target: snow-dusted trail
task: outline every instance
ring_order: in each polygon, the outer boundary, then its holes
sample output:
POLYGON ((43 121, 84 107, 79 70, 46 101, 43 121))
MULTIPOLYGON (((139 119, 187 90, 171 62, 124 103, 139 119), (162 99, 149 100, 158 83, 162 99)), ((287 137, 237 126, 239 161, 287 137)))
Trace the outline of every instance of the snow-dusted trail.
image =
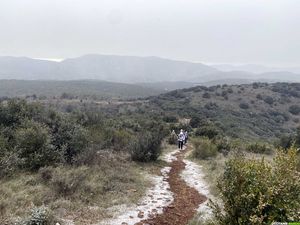
POLYGON ((136 205, 129 207, 125 205, 109 208, 110 212, 114 215, 112 219, 100 222, 98 225, 141 225, 145 224, 154 225, 182 225, 187 224, 190 219, 200 210, 204 216, 210 214, 209 208, 202 203, 205 203, 209 194, 208 187, 205 183, 203 178, 204 176, 200 166, 188 160, 184 159, 185 154, 190 150, 185 149, 181 151, 175 150, 163 156, 163 160, 169 163, 169 166, 162 169, 161 172, 162 176, 156 176, 152 177, 153 187, 148 190, 144 198, 136 205))

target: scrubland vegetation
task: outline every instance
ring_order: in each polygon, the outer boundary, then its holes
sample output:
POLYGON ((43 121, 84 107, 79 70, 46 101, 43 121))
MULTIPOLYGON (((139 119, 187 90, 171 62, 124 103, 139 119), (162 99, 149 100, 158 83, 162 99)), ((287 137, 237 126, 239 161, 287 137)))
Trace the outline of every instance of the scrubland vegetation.
POLYGON ((106 117, 100 111, 75 111, 68 113, 59 111, 54 108, 44 106, 38 103, 28 103, 23 100, 15 100, 3 101, 0 106, 0 149, 0 173, 1 179, 0 190, 1 194, 0 201, 1 224, 12 224, 16 222, 23 224, 40 224, 33 220, 44 220, 43 224, 52 224, 46 221, 62 218, 72 218, 80 213, 80 217, 75 221, 79 224, 89 224, 108 216, 106 209, 114 205, 138 201, 149 183, 143 177, 146 169, 142 169, 138 162, 145 162, 154 161, 159 157, 161 141, 164 137, 164 129, 157 120, 153 121, 142 119, 133 120, 128 116, 126 120, 106 117), (31 209, 34 211, 32 217, 28 217, 31 209))
MULTIPOLYGON (((189 131, 193 147, 192 158, 203 165, 212 194, 221 201, 211 203, 214 213, 213 224, 269 224, 273 221, 288 221, 299 220, 300 184, 299 185, 300 157, 298 150, 300 143, 299 115, 297 107, 300 103, 300 84, 268 84, 256 83, 251 85, 216 86, 207 88, 199 86, 193 88, 174 91, 146 99, 118 104, 98 104, 92 101, 80 102, 71 102, 65 99, 61 99, 55 103, 50 99, 36 100, 4 99, 0 105, 0 224, 12 224, 16 222, 27 225, 38 224, 39 219, 45 224, 64 219, 76 219, 76 224, 90 224, 110 216, 106 208, 119 204, 136 202, 143 194, 149 184, 143 175, 156 171, 161 165, 158 159, 162 151, 161 143, 164 139, 175 147, 177 136, 169 136, 173 128, 177 133, 181 128, 189 131)), ((199 224, 197 219, 190 224, 199 224)))

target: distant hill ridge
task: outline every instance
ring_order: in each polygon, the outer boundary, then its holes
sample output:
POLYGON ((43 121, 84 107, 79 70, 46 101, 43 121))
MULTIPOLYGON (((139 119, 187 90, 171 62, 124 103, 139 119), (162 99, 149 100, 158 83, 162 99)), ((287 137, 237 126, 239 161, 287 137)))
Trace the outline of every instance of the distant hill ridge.
POLYGON ((278 71, 259 74, 245 71, 221 71, 216 68, 200 63, 196 63, 152 57, 124 56, 91 54, 75 58, 66 59, 60 62, 49 61, 47 60, 33 59, 25 57, 9 57, 11 56, 0 57, 0 79, 38 80, 74 80, 91 79, 125 83, 173 82, 180 82, 180 81, 200 84, 220 80, 254 80, 275 81, 300 82, 300 75, 290 72, 278 71))

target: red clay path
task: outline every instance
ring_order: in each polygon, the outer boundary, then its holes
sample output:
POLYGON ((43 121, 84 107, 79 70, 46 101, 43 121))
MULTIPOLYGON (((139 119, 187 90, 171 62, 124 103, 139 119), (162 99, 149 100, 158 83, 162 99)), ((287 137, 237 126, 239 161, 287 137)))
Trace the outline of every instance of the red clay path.
POLYGON ((141 221, 135 225, 186 225, 194 216, 199 205, 207 200, 206 196, 200 194, 197 190, 193 188, 188 186, 185 182, 180 176, 182 170, 184 170, 186 165, 183 161, 184 156, 188 149, 183 150, 176 154, 177 159, 170 164, 171 168, 169 175, 168 181, 170 185, 170 189, 174 195, 174 201, 168 206, 164 207, 162 214, 157 215, 153 218, 141 221))

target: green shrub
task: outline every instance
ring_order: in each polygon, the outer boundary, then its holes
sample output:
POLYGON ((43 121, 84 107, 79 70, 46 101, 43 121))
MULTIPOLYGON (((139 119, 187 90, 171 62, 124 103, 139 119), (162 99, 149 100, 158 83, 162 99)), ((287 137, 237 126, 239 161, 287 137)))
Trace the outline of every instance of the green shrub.
POLYGON ((257 99, 262 100, 263 98, 261 94, 257 94, 256 97, 257 99))
POLYGON ((176 116, 166 116, 162 118, 164 119, 163 120, 168 123, 176 123, 178 120, 176 116))
POLYGON ((292 146, 294 142, 294 138, 293 135, 284 135, 280 137, 278 141, 276 141, 275 145, 276 147, 280 147, 284 149, 288 149, 292 146))
POLYGON ((195 128, 199 126, 201 124, 202 124, 203 119, 198 115, 193 115, 191 118, 190 122, 190 126, 193 128, 195 128))
POLYGON ((272 153, 272 149, 265 144, 259 143, 251 143, 253 144, 249 144, 246 148, 247 151, 249 152, 263 154, 270 154, 272 153))
POLYGON ((272 105, 274 103, 274 99, 270 96, 266 96, 264 99, 264 101, 268 104, 272 105))
POLYGON ((16 148, 18 155, 24 162, 23 167, 24 168, 32 170, 36 170, 44 166, 60 161, 60 153, 55 149, 53 145, 51 145, 52 137, 49 130, 46 126, 34 121, 26 121, 15 131, 16 148))
POLYGON ((231 151, 232 147, 230 142, 228 138, 222 137, 216 137, 214 140, 214 142, 217 147, 218 152, 223 153, 225 155, 226 155, 231 151))
POLYGON ((243 102, 239 104, 239 107, 242 109, 248 109, 249 108, 249 104, 244 102, 243 102))
POLYGON ((299 115, 300 111, 300 106, 298 105, 291 105, 289 108, 289 112, 293 114, 294 115, 299 115))
POLYGON ((215 224, 226 225, 246 225, 250 224, 265 225, 270 224, 275 221, 281 222, 296 221, 300 220, 299 210, 300 206, 300 176, 296 169, 297 163, 295 149, 291 149, 286 153, 280 150, 277 154, 272 163, 261 160, 247 159, 239 154, 226 163, 225 170, 217 185, 222 197, 223 207, 219 206, 213 202, 212 206, 216 220, 215 224))
POLYGON ((157 160, 161 152, 161 144, 162 138, 159 132, 158 133, 152 132, 145 132, 143 133, 138 135, 136 139, 132 141, 131 145, 130 146, 130 151, 132 160, 136 161, 145 162, 153 161, 157 160))
POLYGON ((218 129, 213 125, 212 124, 209 124, 202 126, 196 129, 195 134, 197 136, 205 136, 209 138, 210 139, 211 139, 217 136, 219 133, 218 129))
POLYGON ((211 95, 207 92, 205 92, 202 96, 203 98, 207 98, 207 99, 211 98, 211 95))
POLYGON ((129 131, 123 130, 119 129, 121 130, 115 130, 113 133, 112 139, 112 143, 114 150, 120 151, 122 150, 126 151, 128 147, 131 139, 133 138, 131 133, 127 132, 129 131))
POLYGON ((194 147, 193 153, 193 157, 200 159, 205 159, 209 158, 214 157, 217 155, 217 146, 209 139, 205 137, 204 138, 191 140, 193 141, 192 142, 194 147))
POLYGON ((68 163, 72 163, 75 157, 83 151, 85 150, 88 145, 88 134, 86 129, 79 124, 78 124, 71 120, 66 118, 62 118, 59 122, 55 122, 55 129, 56 129, 53 135, 53 145, 57 148, 55 149, 60 149, 63 153, 65 159, 68 163))

